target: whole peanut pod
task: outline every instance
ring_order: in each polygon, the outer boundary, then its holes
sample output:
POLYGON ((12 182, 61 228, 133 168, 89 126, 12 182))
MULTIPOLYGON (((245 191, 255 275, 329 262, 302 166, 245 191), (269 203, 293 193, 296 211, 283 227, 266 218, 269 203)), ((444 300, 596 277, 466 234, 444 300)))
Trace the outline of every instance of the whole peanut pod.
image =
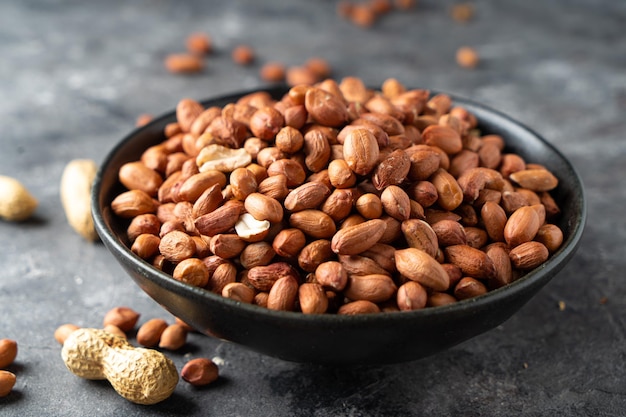
POLYGON ((179 378, 177 370, 173 362, 161 353, 155 350, 134 347, 124 339, 110 334, 102 330, 84 328, 72 332, 65 341, 62 351, 62 357, 68 369, 77 376, 87 379, 96 380, 106 379, 121 396, 134 403, 148 405, 157 403, 166 399, 173 393, 179 378))

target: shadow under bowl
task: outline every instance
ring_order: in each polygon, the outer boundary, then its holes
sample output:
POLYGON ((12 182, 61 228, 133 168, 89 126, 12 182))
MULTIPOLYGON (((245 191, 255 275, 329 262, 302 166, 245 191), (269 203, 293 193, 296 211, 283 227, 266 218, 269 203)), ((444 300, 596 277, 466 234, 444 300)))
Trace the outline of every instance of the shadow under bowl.
MULTIPOLYGON (((138 160, 145 149, 164 140, 163 131, 166 124, 175 121, 175 113, 171 112, 132 132, 111 151, 101 166, 93 186, 92 207, 97 232, 108 249, 141 289, 172 314, 206 334, 239 344, 258 352, 289 361, 332 364, 372 364, 395 363, 420 359, 449 348, 496 327, 512 316, 561 270, 575 253, 584 229, 586 210, 582 182, 573 167, 560 152, 535 132, 503 114, 468 100, 452 96, 455 105, 462 105, 475 115, 481 132, 501 135, 506 141, 506 152, 515 152, 527 161, 545 165, 559 178, 559 186, 551 192, 562 211, 558 224, 564 235, 563 245, 548 261, 507 286, 491 291, 484 295, 450 305, 413 311, 350 316, 332 314, 322 315, 306 315, 301 313, 274 311, 224 298, 214 293, 179 282, 138 257, 128 249, 124 223, 111 212, 110 204, 114 197, 125 190, 118 180, 118 169, 125 163, 138 160)), ((224 106, 251 92, 245 92, 202 101, 203 106, 224 106)), ((278 99, 288 90, 285 86, 265 90, 278 99)))

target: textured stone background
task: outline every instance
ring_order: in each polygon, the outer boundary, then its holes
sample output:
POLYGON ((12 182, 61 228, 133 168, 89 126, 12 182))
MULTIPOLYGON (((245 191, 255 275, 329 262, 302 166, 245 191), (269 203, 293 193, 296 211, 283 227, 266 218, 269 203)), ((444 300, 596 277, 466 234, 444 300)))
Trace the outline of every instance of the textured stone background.
POLYGON ((626 260, 624 256, 626 189, 626 2, 604 1, 475 1, 476 19, 465 25, 454 23, 448 14, 453 1, 420 0, 415 11, 387 15, 370 30, 358 29, 335 15, 336 1, 170 1, 162 0, 114 1, 27 0, 0 3, 0 174, 18 177, 41 201, 34 220, 24 224, 0 223, 0 336, 18 340, 20 353, 12 369, 19 379, 11 395, 0 400, 0 414, 14 416, 159 415, 386 416, 415 415, 527 416, 620 415, 626 414, 626 260), (187 350, 171 355, 179 367, 191 356, 217 356, 223 359, 220 382, 202 390, 180 383, 173 397, 155 407, 136 406, 120 398, 105 382, 84 381, 66 372, 52 334, 57 325, 70 321, 82 326, 99 326, 104 312, 116 305, 132 305, 146 318, 169 316, 128 278, 103 246, 86 244, 67 226, 57 191, 64 164, 77 157, 99 160, 132 128, 139 113, 165 114, 183 97, 204 98, 263 85, 256 75, 261 62, 274 59, 296 66, 312 56, 322 56, 332 64, 334 78, 355 74, 373 86, 392 76, 408 85, 442 90, 479 101, 511 115, 542 134, 572 161, 584 180, 590 216, 581 246, 573 261, 521 311, 498 328, 443 353, 421 361, 384 367, 328 368, 289 363, 256 354, 241 347, 198 335, 191 335, 187 350), (161 64, 166 53, 182 51, 185 35, 198 30, 211 33, 217 49, 203 74, 189 77, 169 75, 161 64), (228 53, 239 42, 253 45, 260 60, 251 68, 234 67, 228 53), (483 61, 475 71, 459 69, 453 59, 460 45, 475 46, 483 61), (565 301, 565 311, 559 311, 558 301, 565 301))

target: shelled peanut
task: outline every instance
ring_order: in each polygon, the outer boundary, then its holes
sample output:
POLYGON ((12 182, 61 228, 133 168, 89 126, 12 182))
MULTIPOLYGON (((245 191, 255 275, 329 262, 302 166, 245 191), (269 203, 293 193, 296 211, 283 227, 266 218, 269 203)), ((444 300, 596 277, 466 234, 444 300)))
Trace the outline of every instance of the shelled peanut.
POLYGON ((126 225, 130 250, 177 280, 244 302, 275 309, 317 313, 355 314, 382 311, 409 310, 457 302, 508 284, 545 261, 562 244, 563 234, 554 223, 561 211, 549 192, 558 185, 558 179, 546 168, 507 151, 503 137, 479 132, 475 116, 443 94, 432 95, 426 90, 408 89, 395 79, 386 80, 379 91, 368 89, 359 78, 347 77, 339 82, 327 79, 314 85, 296 85, 278 100, 263 92, 253 93, 223 107, 206 108, 190 98, 179 101, 176 111, 177 121, 166 126, 163 142, 146 149, 140 160, 121 167, 119 180, 128 190, 111 201, 113 211, 126 225))

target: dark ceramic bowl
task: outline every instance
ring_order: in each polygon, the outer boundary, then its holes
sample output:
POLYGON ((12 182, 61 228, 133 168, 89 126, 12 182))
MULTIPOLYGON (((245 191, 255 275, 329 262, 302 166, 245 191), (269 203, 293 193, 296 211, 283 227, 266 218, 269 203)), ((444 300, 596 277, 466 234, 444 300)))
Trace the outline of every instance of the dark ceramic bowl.
MULTIPOLYGON (((467 100, 453 97, 455 103, 464 106, 476 115, 483 133, 499 134, 505 138, 508 150, 517 153, 527 161, 545 165, 561 180, 553 195, 563 212, 558 224, 564 232, 564 244, 547 262, 511 284, 478 297, 450 305, 414 311, 353 316, 327 315, 305 315, 300 313, 273 311, 253 305, 243 304, 177 281, 134 255, 125 244, 125 231, 110 209, 111 199, 124 190, 118 181, 118 170, 126 162, 137 160, 145 149, 162 141, 164 125, 175 120, 174 111, 131 133, 118 144, 105 159, 94 183, 92 205, 96 228, 105 245, 138 285, 157 302, 170 312, 205 334, 231 341, 268 355, 286 360, 301 362, 347 364, 390 363, 414 360, 437 353, 496 327, 505 321, 528 301, 564 267, 574 254, 583 232, 586 210, 582 184, 578 175, 563 155, 536 133, 505 115, 467 100)), ((205 106, 223 106, 249 92, 204 101, 205 106)), ((281 87, 267 90, 277 98, 287 91, 281 87)))

